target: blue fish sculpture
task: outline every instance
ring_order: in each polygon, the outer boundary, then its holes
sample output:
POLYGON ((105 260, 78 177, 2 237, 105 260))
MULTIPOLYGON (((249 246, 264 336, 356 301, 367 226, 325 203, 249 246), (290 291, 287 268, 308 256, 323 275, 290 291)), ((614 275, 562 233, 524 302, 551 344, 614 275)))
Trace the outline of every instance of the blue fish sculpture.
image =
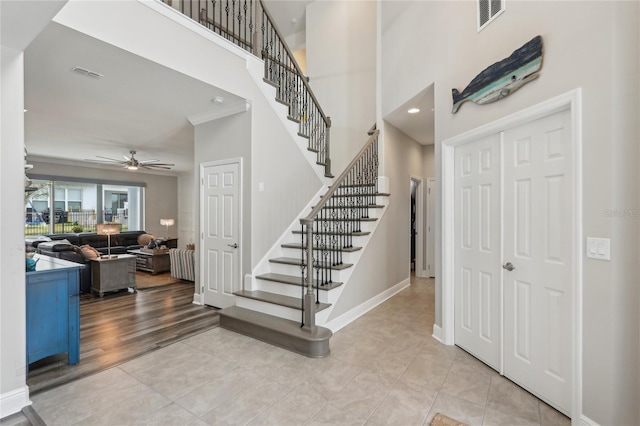
POLYGON ((542 65, 543 44, 541 36, 537 36, 515 51, 507 58, 490 66, 477 75, 461 93, 456 88, 452 89, 453 105, 452 113, 456 113, 463 102, 470 101, 479 104, 485 104, 497 101, 509 95, 525 84, 537 78, 542 65))

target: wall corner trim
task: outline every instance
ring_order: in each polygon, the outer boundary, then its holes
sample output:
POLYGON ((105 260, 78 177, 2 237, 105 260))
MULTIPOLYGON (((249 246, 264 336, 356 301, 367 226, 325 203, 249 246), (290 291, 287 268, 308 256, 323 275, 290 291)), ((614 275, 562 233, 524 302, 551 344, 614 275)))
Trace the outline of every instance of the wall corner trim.
POLYGON ((0 394, 0 418, 4 418, 13 414, 20 412, 23 408, 32 404, 29 398, 29 389, 27 385, 14 390, 0 394))
POLYGON ((598 423, 589 418, 584 415, 581 415, 580 420, 580 425, 583 426, 600 426, 598 423))
POLYGON ((443 333, 442 328, 438 325, 434 323, 433 326, 433 332, 432 337, 438 341, 439 342, 445 344, 443 340, 443 333))
POLYGON ((238 113, 247 112, 250 108, 250 101, 241 101, 230 105, 227 107, 222 107, 222 108, 197 114, 187 117, 188 121, 194 126, 207 122, 230 116, 238 113))
POLYGON ((201 294, 195 293, 194 292, 193 298, 193 302, 191 303, 198 305, 203 305, 202 300, 201 294))

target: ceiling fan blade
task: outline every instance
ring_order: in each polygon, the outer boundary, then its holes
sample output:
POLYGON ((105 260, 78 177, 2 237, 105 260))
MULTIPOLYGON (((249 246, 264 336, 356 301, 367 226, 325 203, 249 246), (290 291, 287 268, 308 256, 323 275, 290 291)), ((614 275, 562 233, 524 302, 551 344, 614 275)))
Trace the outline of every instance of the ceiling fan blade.
POLYGON ((101 156, 96 155, 96 157, 115 162, 122 163, 122 160, 119 160, 107 157, 101 156))
POLYGON ((161 169, 170 170, 171 167, 165 166, 166 165, 154 164, 142 164, 138 167, 149 169, 161 169))
POLYGON ((155 159, 151 159, 153 160, 149 160, 139 161, 140 165, 141 164, 156 163, 160 161, 161 160, 155 159))
POLYGON ((119 160, 115 160, 111 159, 105 160, 85 159, 84 161, 95 163, 104 164, 116 165, 120 165, 125 163, 119 160))

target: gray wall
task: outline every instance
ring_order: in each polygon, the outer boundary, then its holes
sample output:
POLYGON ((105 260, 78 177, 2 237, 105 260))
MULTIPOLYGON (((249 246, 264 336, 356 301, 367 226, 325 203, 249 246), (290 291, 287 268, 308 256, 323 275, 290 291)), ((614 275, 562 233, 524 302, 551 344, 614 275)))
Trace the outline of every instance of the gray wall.
POLYGON ((384 147, 385 167, 389 180, 389 190, 391 194, 386 212, 379 224, 340 298, 337 302, 329 319, 334 319, 391 287, 410 278, 410 208, 411 204, 410 183, 411 175, 420 176, 423 170, 422 153, 422 146, 394 127, 387 124, 384 130, 384 147))
POLYGON ((117 169, 112 170, 45 162, 41 160, 35 161, 30 160, 34 167, 29 174, 45 175, 62 178, 67 177, 128 182, 138 182, 145 183, 145 204, 144 227, 146 231, 157 236, 164 236, 166 232, 166 227, 159 224, 161 218, 176 218, 176 224, 169 228, 169 235, 175 237, 180 226, 178 215, 178 189, 177 184, 178 180, 176 176, 161 175, 141 173, 140 171, 130 172, 117 169))
MULTIPOLYGON (((435 83, 435 143, 436 179, 440 180, 440 148, 443 140, 577 88, 582 88, 583 98, 582 157, 583 171, 582 236, 611 238, 612 261, 602 261, 583 258, 583 414, 599 424, 637 424, 639 419, 640 381, 638 365, 640 357, 640 321, 637 308, 639 299, 640 220, 634 213, 640 209, 640 193, 637 166, 639 155, 638 102, 639 80, 639 2, 618 1, 578 1, 554 2, 551 10, 548 3, 528 1, 510 2, 504 14, 480 33, 475 30, 476 6, 474 2, 383 2, 382 66, 383 112, 390 112, 431 83, 435 83), (481 106, 466 102, 457 114, 451 114, 451 88, 462 89, 484 68, 508 55, 535 35, 542 35, 545 45, 543 66, 538 79, 498 103, 481 106), (606 210, 617 210, 632 213, 613 218, 606 210)), ((440 281, 436 278, 436 323, 440 324, 440 281)))

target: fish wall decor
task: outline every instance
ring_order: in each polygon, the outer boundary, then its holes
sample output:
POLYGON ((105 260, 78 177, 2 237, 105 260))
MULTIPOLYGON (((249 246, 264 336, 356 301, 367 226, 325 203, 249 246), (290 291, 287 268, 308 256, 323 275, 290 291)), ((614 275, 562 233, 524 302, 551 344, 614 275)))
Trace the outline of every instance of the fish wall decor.
POLYGON ((470 101, 479 104, 492 103, 505 97, 512 93, 522 86, 538 77, 538 72, 541 68, 543 49, 542 37, 538 35, 515 51, 508 57, 488 67, 475 77, 461 93, 456 88, 452 89, 453 105, 452 113, 456 113, 463 102, 470 101))

